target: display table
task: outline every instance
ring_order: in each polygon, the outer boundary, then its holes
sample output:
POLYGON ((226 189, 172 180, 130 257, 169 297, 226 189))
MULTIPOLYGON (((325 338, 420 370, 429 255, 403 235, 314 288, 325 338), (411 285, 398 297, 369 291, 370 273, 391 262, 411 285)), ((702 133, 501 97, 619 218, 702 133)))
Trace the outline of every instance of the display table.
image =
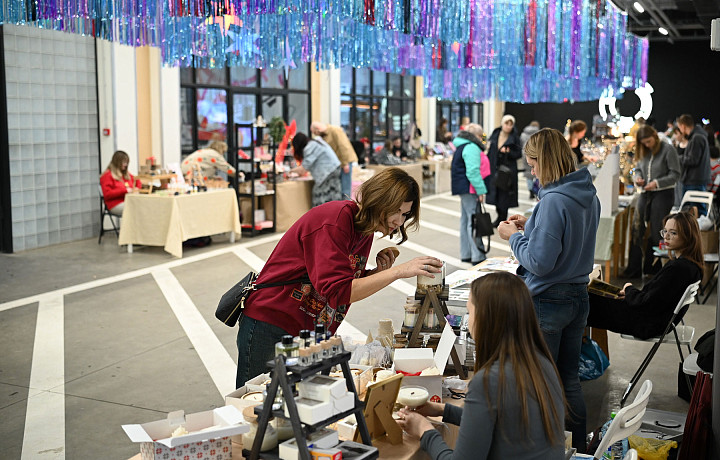
POLYGON ((132 252, 133 244, 153 246, 163 246, 166 251, 177 257, 182 257, 182 242, 192 238, 230 232, 230 241, 234 242, 236 234, 241 235, 237 198, 234 189, 224 189, 184 195, 140 194, 126 194, 118 245, 128 245, 128 252, 132 252))
POLYGON ((276 230, 279 232, 287 231, 301 216, 312 208, 312 188, 314 184, 314 180, 289 180, 276 184, 276 230))
POLYGON ((448 159, 445 159, 441 161, 429 160, 423 161, 423 164, 429 167, 433 177, 433 181, 434 185, 433 189, 435 194, 443 193, 451 190, 451 164, 452 158, 448 159))

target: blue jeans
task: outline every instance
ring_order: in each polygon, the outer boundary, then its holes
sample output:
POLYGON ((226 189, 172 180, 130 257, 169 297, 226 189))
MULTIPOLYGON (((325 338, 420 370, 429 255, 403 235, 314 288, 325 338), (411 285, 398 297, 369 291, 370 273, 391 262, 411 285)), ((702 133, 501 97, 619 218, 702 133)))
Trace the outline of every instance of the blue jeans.
MULTIPOLYGON (((687 191, 707 191, 707 187, 704 185, 689 185, 683 184, 682 195, 684 196, 687 191)), ((698 209, 698 213, 701 215, 707 215, 707 207, 705 203, 689 202, 685 204, 695 205, 698 209)))
POLYGON ((349 170, 346 174, 341 168, 341 180, 342 196, 342 200, 352 199, 352 167, 353 167, 352 163, 348 163, 349 170))
POLYGON ((477 194, 460 194, 461 204, 460 233, 460 258, 464 260, 468 259, 475 263, 483 262, 486 258, 484 248, 478 248, 474 241, 472 234, 472 215, 476 212, 477 198, 477 194))
POLYGON ((548 347, 557 367, 564 389, 569 408, 569 412, 566 424, 568 430, 572 432, 573 446, 584 452, 586 441, 586 408, 579 379, 579 363, 582 339, 589 311, 589 300, 586 283, 578 284, 555 284, 547 290, 534 296, 533 300, 540 327, 548 347))
POLYGON ((238 356, 238 362, 236 380, 236 388, 242 387, 246 381, 260 374, 268 371, 266 363, 275 357, 275 344, 281 341, 282 336, 288 334, 284 330, 274 325, 253 319, 243 315, 240 318, 237 338, 238 356))

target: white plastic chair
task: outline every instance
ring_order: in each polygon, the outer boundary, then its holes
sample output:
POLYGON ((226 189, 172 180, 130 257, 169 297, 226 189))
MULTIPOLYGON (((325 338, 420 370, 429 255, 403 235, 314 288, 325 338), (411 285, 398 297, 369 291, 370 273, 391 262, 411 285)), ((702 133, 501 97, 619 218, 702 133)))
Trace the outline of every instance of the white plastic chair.
POLYGON ((699 355, 698 353, 692 353, 687 356, 683 362, 682 368, 684 373, 689 376, 696 376, 697 372, 703 372, 708 374, 712 376, 714 373, 703 371, 705 370, 701 369, 697 363, 697 359, 699 355))
POLYGON ((599 444, 597 449, 594 454, 594 459, 600 459, 610 446, 615 442, 626 438, 634 433, 640 428, 649 398, 653 386, 651 380, 646 380, 642 385, 633 403, 619 410, 599 444))
MULTIPOLYGON (((681 344, 687 346, 689 355, 692 351, 690 345, 694 336, 695 328, 683 324, 675 326, 675 322, 677 319, 681 320, 687 310, 683 311, 683 307, 692 304, 699 289, 700 280, 689 285, 680 299, 664 331, 660 336, 647 339, 639 339, 631 335, 625 334, 620 334, 623 339, 633 340, 647 342, 654 342, 653 346, 630 381, 621 401, 621 406, 623 405, 646 369, 662 343, 670 343, 672 339, 666 337, 672 329, 680 358, 680 364, 685 360, 681 347, 681 344)), ((688 388, 692 388, 688 377, 688 388)))
POLYGON ((714 194, 708 191, 687 191, 683 196, 681 203, 679 207, 673 207, 671 210, 672 213, 678 212, 682 209, 684 204, 688 202, 691 203, 700 203, 706 205, 706 212, 708 217, 710 217, 710 213, 712 209, 714 194))
POLYGON ((629 449, 623 460, 638 460, 638 452, 634 449, 629 449))

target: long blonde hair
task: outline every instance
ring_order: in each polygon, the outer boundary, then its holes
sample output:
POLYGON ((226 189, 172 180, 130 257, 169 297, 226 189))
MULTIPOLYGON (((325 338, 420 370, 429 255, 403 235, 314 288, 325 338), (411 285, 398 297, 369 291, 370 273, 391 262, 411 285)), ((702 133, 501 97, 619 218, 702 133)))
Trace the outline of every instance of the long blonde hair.
POLYGON ((122 151, 116 151, 113 155, 111 161, 106 169, 110 171, 113 178, 118 181, 123 180, 130 180, 130 173, 126 170, 123 175, 122 166, 123 161, 127 161, 129 164, 129 156, 126 152, 122 151))
POLYGON ((357 201, 360 209, 355 218, 355 227, 358 232, 365 235, 374 233, 377 229, 386 226, 388 217, 397 212, 405 202, 412 202, 411 209, 407 215, 405 221, 393 234, 400 232, 401 236, 401 243, 407 240, 406 227, 417 229, 419 221, 419 201, 420 197, 419 186, 416 180, 401 168, 392 167, 383 170, 362 184, 359 190, 357 201))
POLYGON ((529 290, 519 277, 505 272, 488 274, 472 282, 469 305, 474 306, 475 315, 472 333, 476 350, 475 373, 483 373, 488 405, 496 405, 498 417, 504 416, 501 407, 505 394, 518 399, 521 407, 522 427, 526 433, 530 426, 528 403, 531 399, 537 402, 545 435, 552 444, 561 444, 562 422, 564 414, 559 414, 553 402, 553 392, 543 373, 539 355, 545 357, 551 364, 559 383, 560 378, 540 329, 529 290), (499 366, 498 372, 497 399, 495 404, 490 400, 490 369, 497 362, 499 366), (505 366, 508 361, 512 365, 517 388, 509 388, 506 383, 505 366))
POLYGON ((535 170, 539 182, 543 186, 556 181, 568 174, 576 170, 575 157, 567 141, 559 131, 551 128, 543 128, 531 136, 527 142, 524 149, 527 157, 537 161, 537 166, 535 170))

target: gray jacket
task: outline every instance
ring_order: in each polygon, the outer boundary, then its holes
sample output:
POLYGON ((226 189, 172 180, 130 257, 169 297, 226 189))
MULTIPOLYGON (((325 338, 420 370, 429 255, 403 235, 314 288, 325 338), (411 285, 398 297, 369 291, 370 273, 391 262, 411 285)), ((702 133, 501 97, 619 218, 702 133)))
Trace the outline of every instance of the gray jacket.
POLYGON ((636 166, 636 171, 643 180, 648 184, 654 180, 659 184, 656 190, 661 190, 674 188, 680 176, 681 171, 678 154, 676 150, 672 145, 661 141, 659 151, 655 154, 646 155, 636 166))
POLYGON ((309 171, 317 184, 324 182, 330 174, 341 166, 337 156, 330 146, 322 139, 313 139, 308 142, 303 152, 303 157, 302 166, 309 171))
POLYGON ((709 147, 707 134, 700 125, 696 125, 690 135, 688 143, 683 153, 680 157, 680 162, 682 169, 681 182, 685 185, 701 185, 706 186, 710 181, 710 177, 711 173, 709 147))
MULTIPOLYGON (((564 459, 564 443, 552 445, 545 436, 538 404, 532 395, 527 395, 529 426, 527 430, 522 430, 522 420, 518 395, 515 391, 516 382, 511 363, 505 363, 505 389, 502 406, 503 416, 499 418, 497 401, 498 391, 499 365, 496 361, 489 371, 490 406, 485 393, 485 373, 481 372, 475 375, 470 382, 463 409, 446 403, 442 421, 460 426, 455 451, 449 448, 437 430, 427 430, 421 438, 421 446, 433 460, 468 459, 478 460, 491 459, 558 460, 564 459)), ((552 402, 562 422, 565 412, 562 389, 552 364, 545 357, 540 357, 543 376, 548 383, 552 394, 552 402)), ((563 439, 563 427, 558 425, 555 429, 559 437, 563 439)))

